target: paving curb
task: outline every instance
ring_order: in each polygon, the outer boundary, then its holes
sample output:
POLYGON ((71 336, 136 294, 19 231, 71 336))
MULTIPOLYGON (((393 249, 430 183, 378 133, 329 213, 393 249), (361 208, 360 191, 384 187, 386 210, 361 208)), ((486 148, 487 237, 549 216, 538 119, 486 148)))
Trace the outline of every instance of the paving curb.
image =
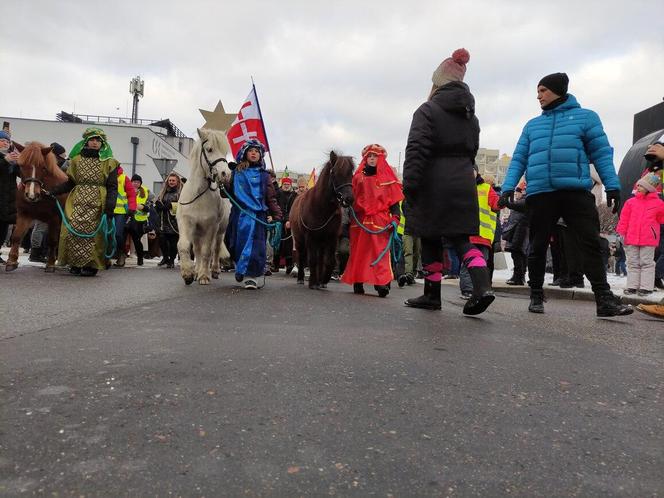
MULTIPOLYGON (((590 289, 563 289, 553 286, 544 285, 544 294, 545 298, 569 299, 570 300, 595 301, 594 295, 590 289)), ((661 296, 654 296, 644 297, 623 295, 620 291, 613 289, 611 290, 620 298, 622 303, 634 305, 643 304, 657 304, 661 301, 661 296)), ((531 290, 526 286, 511 286, 501 282, 493 282, 493 288, 494 292, 529 296, 531 290)), ((458 287, 458 280, 443 280, 443 285, 454 286, 458 287)))
MULTIPOLYGON (((544 288, 544 296, 547 298, 553 298, 588 301, 595 301, 594 295, 591 290, 561 289, 553 286, 544 288)), ((630 304, 635 306, 639 304, 655 304, 659 303, 660 299, 651 297, 627 296, 613 290, 614 294, 618 296, 623 304, 630 304)), ((510 286, 498 284, 493 287, 495 292, 502 292, 529 296, 531 290, 527 287, 510 286)))

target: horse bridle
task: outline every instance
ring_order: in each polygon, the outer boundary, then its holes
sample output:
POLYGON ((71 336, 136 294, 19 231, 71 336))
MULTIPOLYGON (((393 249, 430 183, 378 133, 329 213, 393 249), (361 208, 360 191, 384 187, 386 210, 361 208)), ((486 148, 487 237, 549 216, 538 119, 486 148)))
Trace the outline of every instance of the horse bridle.
MULTIPOLYGON (((205 150, 205 145, 208 141, 206 138, 201 144, 201 153, 199 161, 202 163, 203 157, 208 166, 210 175, 212 175, 212 168, 220 162, 229 163, 226 159, 222 157, 215 160, 211 162, 209 159, 205 150)), ((208 180, 211 184, 212 181, 208 175, 208 180)))
POLYGON ((333 191, 335 195, 335 199, 341 204, 343 201, 341 190, 342 189, 349 186, 352 187, 352 183, 344 183, 338 186, 335 185, 333 172, 337 162, 335 160, 335 164, 330 168, 330 183, 332 187, 333 191))
MULTIPOLYGON (((343 207, 343 198, 341 193, 341 189, 348 186, 352 187, 352 182, 344 183, 338 186, 335 185, 333 173, 334 168, 336 165, 336 160, 335 163, 330 169, 330 184, 332 188, 335 195, 335 200, 343 207)), ((316 228, 310 228, 305 222, 300 211, 300 221, 305 228, 310 231, 318 231, 324 229, 339 212, 335 211, 330 216, 322 225, 316 228)))
POLYGON ((229 163, 225 158, 219 158, 214 161, 210 161, 205 150, 205 145, 208 141, 206 138, 201 144, 201 151, 199 159, 199 163, 203 164, 203 158, 208 166, 209 170, 209 174, 205 176, 209 185, 196 195, 191 201, 185 202, 179 202, 180 205, 187 205, 191 204, 199 198, 206 192, 209 190, 213 191, 217 189, 212 187, 212 183, 218 181, 211 178, 213 174, 212 170, 214 166, 220 162, 229 163))

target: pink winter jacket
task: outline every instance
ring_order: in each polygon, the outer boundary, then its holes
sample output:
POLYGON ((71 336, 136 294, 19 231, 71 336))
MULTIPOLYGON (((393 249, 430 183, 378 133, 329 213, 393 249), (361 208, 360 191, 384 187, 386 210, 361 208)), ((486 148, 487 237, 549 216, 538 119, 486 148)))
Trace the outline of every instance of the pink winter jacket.
POLYGON ((661 200, 656 192, 644 194, 637 192, 634 197, 627 200, 622 210, 616 232, 623 236, 626 245, 643 246, 658 246, 660 237, 660 224, 664 224, 664 201, 661 200))

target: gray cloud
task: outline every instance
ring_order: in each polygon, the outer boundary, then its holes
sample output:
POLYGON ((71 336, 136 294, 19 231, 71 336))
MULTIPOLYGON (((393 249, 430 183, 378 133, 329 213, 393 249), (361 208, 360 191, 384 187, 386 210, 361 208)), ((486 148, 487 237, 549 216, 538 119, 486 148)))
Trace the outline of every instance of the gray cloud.
POLYGON ((141 118, 169 117, 190 136, 204 122, 197 108, 212 109, 220 98, 228 110, 239 108, 250 87, 251 74, 256 81, 277 168, 286 164, 302 173, 324 162, 324 153, 333 147, 356 156, 366 143, 379 142, 386 146, 394 165, 405 146, 411 115, 429 92, 431 74, 440 61, 461 45, 472 52, 466 79, 476 97, 482 144, 511 154, 523 124, 538 112, 534 86, 545 73, 567 71, 571 78, 570 90, 582 104, 598 111, 616 151, 617 165, 631 143, 632 114, 659 102, 664 95, 664 39, 660 25, 653 25, 659 1, 559 1, 554 5, 520 1, 501 2, 475 1, 454 4, 450 2, 342 1, 329 5, 300 1, 235 3, 211 1, 168 2, 119 0, 105 5, 79 1, 5 0, 3 9, 10 14, 3 26, 3 49, 0 56, 5 76, 0 82, 0 107, 6 115, 52 119, 59 110, 106 115, 124 114, 129 103, 128 80, 138 73, 146 80, 146 95, 140 106, 141 118))

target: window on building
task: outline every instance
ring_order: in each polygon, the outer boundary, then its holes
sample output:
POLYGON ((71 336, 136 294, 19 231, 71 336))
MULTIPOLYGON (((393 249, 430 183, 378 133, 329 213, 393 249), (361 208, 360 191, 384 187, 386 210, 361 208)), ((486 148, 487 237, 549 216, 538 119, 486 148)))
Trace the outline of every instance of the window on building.
POLYGON ((162 188, 164 183, 163 181, 156 181, 154 182, 153 183, 153 192, 156 194, 154 195, 158 195, 162 188))

